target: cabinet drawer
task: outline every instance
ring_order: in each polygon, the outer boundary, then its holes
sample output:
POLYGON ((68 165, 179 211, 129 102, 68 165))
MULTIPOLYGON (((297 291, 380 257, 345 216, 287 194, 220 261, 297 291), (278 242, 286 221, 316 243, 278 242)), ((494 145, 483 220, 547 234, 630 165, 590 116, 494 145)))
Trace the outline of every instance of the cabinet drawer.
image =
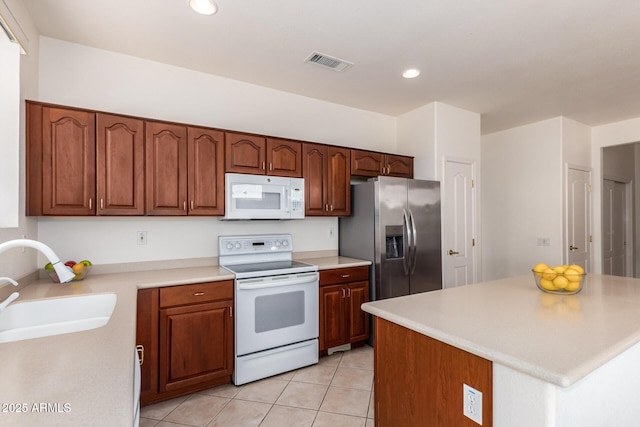
POLYGON ((215 282, 166 287, 160 288, 160 307, 166 307, 191 304, 208 302, 229 299, 233 299, 233 281, 221 281, 215 282))
POLYGON ((329 270, 320 270, 320 286, 344 283, 359 281, 365 281, 369 279, 369 266, 362 266, 360 267, 355 267, 341 268, 329 270))

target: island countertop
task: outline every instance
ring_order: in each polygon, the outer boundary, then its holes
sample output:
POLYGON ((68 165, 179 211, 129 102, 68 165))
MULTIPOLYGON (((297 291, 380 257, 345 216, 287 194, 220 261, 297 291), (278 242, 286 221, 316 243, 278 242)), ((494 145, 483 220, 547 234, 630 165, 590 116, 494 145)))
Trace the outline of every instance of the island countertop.
POLYGON ((533 277, 529 275, 496 280, 459 287, 365 303, 362 307, 364 311, 494 362, 562 387, 570 386, 640 341, 640 279, 592 274, 587 275, 583 291, 574 295, 556 295, 542 292, 535 285, 533 277))

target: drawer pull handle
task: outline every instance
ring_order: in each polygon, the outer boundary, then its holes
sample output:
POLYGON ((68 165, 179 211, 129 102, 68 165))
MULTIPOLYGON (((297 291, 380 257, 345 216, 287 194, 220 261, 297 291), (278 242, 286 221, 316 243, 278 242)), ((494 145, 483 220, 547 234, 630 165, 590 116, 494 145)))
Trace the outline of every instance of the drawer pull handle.
POLYGON ((341 276, 342 278, 346 278, 350 277, 350 274, 342 274, 341 276))
POLYGON ((192 295, 194 296, 204 296, 205 294, 205 292, 197 292, 192 295))

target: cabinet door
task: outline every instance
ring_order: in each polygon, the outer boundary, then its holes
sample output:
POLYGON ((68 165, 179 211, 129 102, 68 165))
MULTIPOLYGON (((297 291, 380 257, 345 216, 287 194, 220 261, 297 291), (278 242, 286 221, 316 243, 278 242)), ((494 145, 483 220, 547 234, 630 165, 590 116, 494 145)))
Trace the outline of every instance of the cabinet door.
POLYGON ((187 132, 185 127, 177 125, 159 122, 146 122, 145 146, 146 150, 146 211, 148 215, 187 215, 187 132))
POLYGON ((349 328, 349 342, 356 342, 366 340, 369 336, 369 319, 368 314, 361 309, 361 305, 369 300, 369 291, 368 282, 356 282, 347 285, 347 299, 346 306, 348 321, 346 322, 349 328))
POLYGON ((97 128, 97 150, 96 154, 97 176, 98 215, 144 215, 144 122, 138 119, 98 113, 96 118, 97 128))
POLYGON ((303 158, 303 167, 305 183, 305 215, 310 216, 322 216, 326 215, 327 207, 327 179, 326 174, 327 154, 327 150, 326 146, 315 144, 305 144, 303 146, 304 157, 303 158))
POLYGON ((328 167, 327 171, 328 183, 327 187, 328 193, 328 200, 327 202, 329 206, 328 215, 335 216, 346 216, 350 215, 350 150, 334 147, 328 147, 327 153, 328 163, 328 167))
POLYGON ((95 113, 78 110, 44 107, 42 113, 42 214, 47 215, 95 215, 95 195, 96 187, 95 164, 95 113))
POLYGON ((401 177, 408 178, 413 178, 413 158, 411 157, 402 156, 387 154, 386 157, 386 167, 385 174, 389 176, 401 177))
POLYGON ((152 400, 154 396, 158 394, 158 311, 159 300, 157 287, 152 289, 143 289, 138 291, 137 302, 136 345, 141 351, 141 403, 146 403, 152 400))
POLYGON ((233 323, 231 315, 232 300, 218 302, 183 306, 160 310, 160 359, 159 388, 161 392, 170 391, 197 385, 223 377, 229 377, 233 369, 233 323))
POLYGON ((300 142, 269 138, 267 141, 267 174, 276 176, 295 177, 299 178, 302 177, 302 145, 300 142))
POLYGON ((327 286, 321 286, 319 290, 320 299, 319 304, 320 321, 319 336, 319 347, 320 351, 344 344, 346 331, 345 326, 345 289, 343 285, 331 285, 327 286))
POLYGON ((224 132, 209 129, 190 127, 188 131, 188 181, 189 215, 224 215, 224 132))
POLYGON ((225 135, 225 171, 235 173, 266 174, 265 156, 266 144, 265 138, 257 136, 227 132, 225 135))
POLYGON ((383 175, 384 158, 384 154, 375 152, 351 149, 351 175, 370 177, 374 177, 383 175))

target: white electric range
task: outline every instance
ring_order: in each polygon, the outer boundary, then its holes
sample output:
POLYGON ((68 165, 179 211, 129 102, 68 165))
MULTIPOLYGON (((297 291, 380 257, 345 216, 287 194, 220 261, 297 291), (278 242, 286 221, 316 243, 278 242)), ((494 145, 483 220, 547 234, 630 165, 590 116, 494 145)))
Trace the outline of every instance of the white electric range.
POLYGON ((234 309, 235 353, 233 383, 239 385, 302 367, 318 363, 319 305, 318 294, 319 276, 316 266, 292 260, 293 246, 292 236, 288 234, 273 235, 219 236, 219 264, 235 274, 234 309))

